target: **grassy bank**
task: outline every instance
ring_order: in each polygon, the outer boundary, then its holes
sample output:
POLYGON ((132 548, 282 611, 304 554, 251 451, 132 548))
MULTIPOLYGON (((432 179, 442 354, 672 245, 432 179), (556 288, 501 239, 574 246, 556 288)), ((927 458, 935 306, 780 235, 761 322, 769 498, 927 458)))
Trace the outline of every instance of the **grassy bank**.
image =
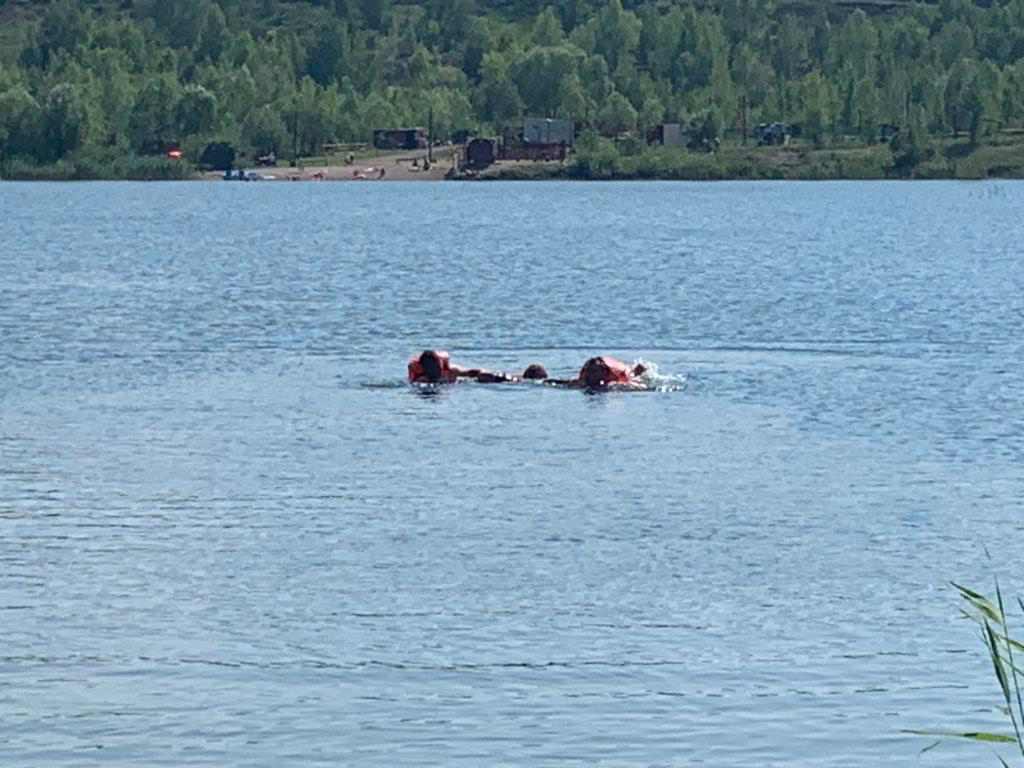
POLYGON ((1024 136, 1016 134, 994 136, 974 147, 966 138, 928 139, 911 151, 906 146, 882 144, 855 146, 839 145, 816 148, 809 144, 784 147, 764 147, 724 145, 712 153, 660 147, 645 147, 624 152, 605 139, 580 148, 567 163, 496 165, 480 178, 507 180, 574 179, 649 180, 827 180, 1024 178, 1024 136))
POLYGON ((157 181, 166 180, 189 180, 197 177, 195 168, 190 163, 159 157, 111 156, 90 156, 66 159, 50 164, 29 163, 19 159, 0 164, 0 179, 20 181, 65 181, 110 180, 157 181))
MULTIPOLYGON (((1024 180, 1024 133, 1007 133, 994 136, 974 147, 966 138, 932 138, 908 150, 907 146, 883 144, 853 146, 840 144, 819 148, 798 143, 788 147, 761 147, 727 144, 710 153, 651 146, 633 146, 620 150, 611 142, 603 139, 581 147, 564 163, 499 163, 472 178, 493 180, 789 180, 974 179, 999 178, 1024 180)), ((106 153, 86 152, 46 166, 16 159, 0 162, 0 178, 11 180, 183 180, 199 178, 194 165, 180 160, 106 153)), ((344 155, 336 154, 302 159, 302 166, 308 168, 344 165, 344 155)), ((356 160, 368 158, 372 150, 362 149, 356 153, 356 160)))

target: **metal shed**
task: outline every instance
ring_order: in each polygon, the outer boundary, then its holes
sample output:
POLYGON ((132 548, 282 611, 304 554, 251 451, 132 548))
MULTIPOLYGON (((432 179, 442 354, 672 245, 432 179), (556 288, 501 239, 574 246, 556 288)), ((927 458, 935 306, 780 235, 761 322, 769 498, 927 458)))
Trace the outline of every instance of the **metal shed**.
POLYGON ((523 141, 527 143, 546 144, 564 144, 573 146, 575 126, 573 121, 547 118, 526 117, 523 123, 523 141))

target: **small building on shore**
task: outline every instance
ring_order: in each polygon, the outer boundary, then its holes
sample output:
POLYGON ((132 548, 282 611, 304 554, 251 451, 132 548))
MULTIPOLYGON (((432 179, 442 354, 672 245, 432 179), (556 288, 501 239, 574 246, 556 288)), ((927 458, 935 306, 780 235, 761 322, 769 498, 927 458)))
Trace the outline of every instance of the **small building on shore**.
POLYGON ((549 118, 525 117, 523 125, 522 139, 524 143, 552 145, 563 144, 570 147, 574 144, 575 126, 574 121, 549 118))
POLYGON ((403 128, 401 129, 390 129, 374 130, 373 135, 373 146, 378 149, 403 150, 427 149, 428 141, 427 132, 422 128, 403 128))
POLYGON ((480 169, 485 168, 491 165, 496 161, 498 154, 498 142, 494 139, 478 137, 469 141, 466 146, 465 155, 465 165, 471 168, 480 169))
POLYGON ((791 124, 776 121, 756 124, 753 128, 751 136, 757 141, 759 146, 784 146, 788 144, 791 137, 799 136, 799 128, 791 124))
POLYGON ((653 144, 676 148, 681 148, 686 147, 689 140, 688 132, 684 126, 678 123, 666 123, 655 126, 649 130, 646 136, 648 144, 653 144))

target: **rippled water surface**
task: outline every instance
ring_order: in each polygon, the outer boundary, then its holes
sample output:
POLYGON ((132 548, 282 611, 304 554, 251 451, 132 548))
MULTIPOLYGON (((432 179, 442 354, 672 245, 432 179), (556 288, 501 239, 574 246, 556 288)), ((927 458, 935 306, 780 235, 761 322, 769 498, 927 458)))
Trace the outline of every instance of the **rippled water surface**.
POLYGON ((392 185, 0 184, 0 761, 3 765, 716 766, 949 766, 996 761, 982 746, 948 744, 917 758, 928 740, 900 733, 903 728, 1003 728, 987 659, 945 582, 951 578, 986 587, 997 573, 1015 588, 1021 559, 1024 438, 1024 185, 1009 183, 392 185), (565 375, 595 352, 647 358, 688 381, 683 392, 588 395, 542 387, 463 384, 428 393, 402 384, 406 356, 427 346, 448 346, 456 360, 511 370, 536 360, 565 375))

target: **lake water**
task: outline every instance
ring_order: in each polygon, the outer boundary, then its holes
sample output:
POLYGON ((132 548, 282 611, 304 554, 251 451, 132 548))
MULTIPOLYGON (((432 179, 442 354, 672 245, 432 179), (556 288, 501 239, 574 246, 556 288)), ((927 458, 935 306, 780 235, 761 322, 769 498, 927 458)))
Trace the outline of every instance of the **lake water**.
POLYGON ((1024 184, 942 183, 151 184, 0 184, 0 761, 3 765, 474 766, 954 766, 997 762, 985 747, 950 743, 917 758, 928 739, 900 733, 903 728, 1005 729, 987 656, 946 582, 955 579, 989 591, 993 575, 1017 592, 1024 493, 1024 184), (457 361, 515 370, 534 360, 567 375, 592 353, 645 358, 687 381, 683 391, 596 395, 532 386, 462 384, 427 393, 402 382, 409 353, 444 345, 457 361))

